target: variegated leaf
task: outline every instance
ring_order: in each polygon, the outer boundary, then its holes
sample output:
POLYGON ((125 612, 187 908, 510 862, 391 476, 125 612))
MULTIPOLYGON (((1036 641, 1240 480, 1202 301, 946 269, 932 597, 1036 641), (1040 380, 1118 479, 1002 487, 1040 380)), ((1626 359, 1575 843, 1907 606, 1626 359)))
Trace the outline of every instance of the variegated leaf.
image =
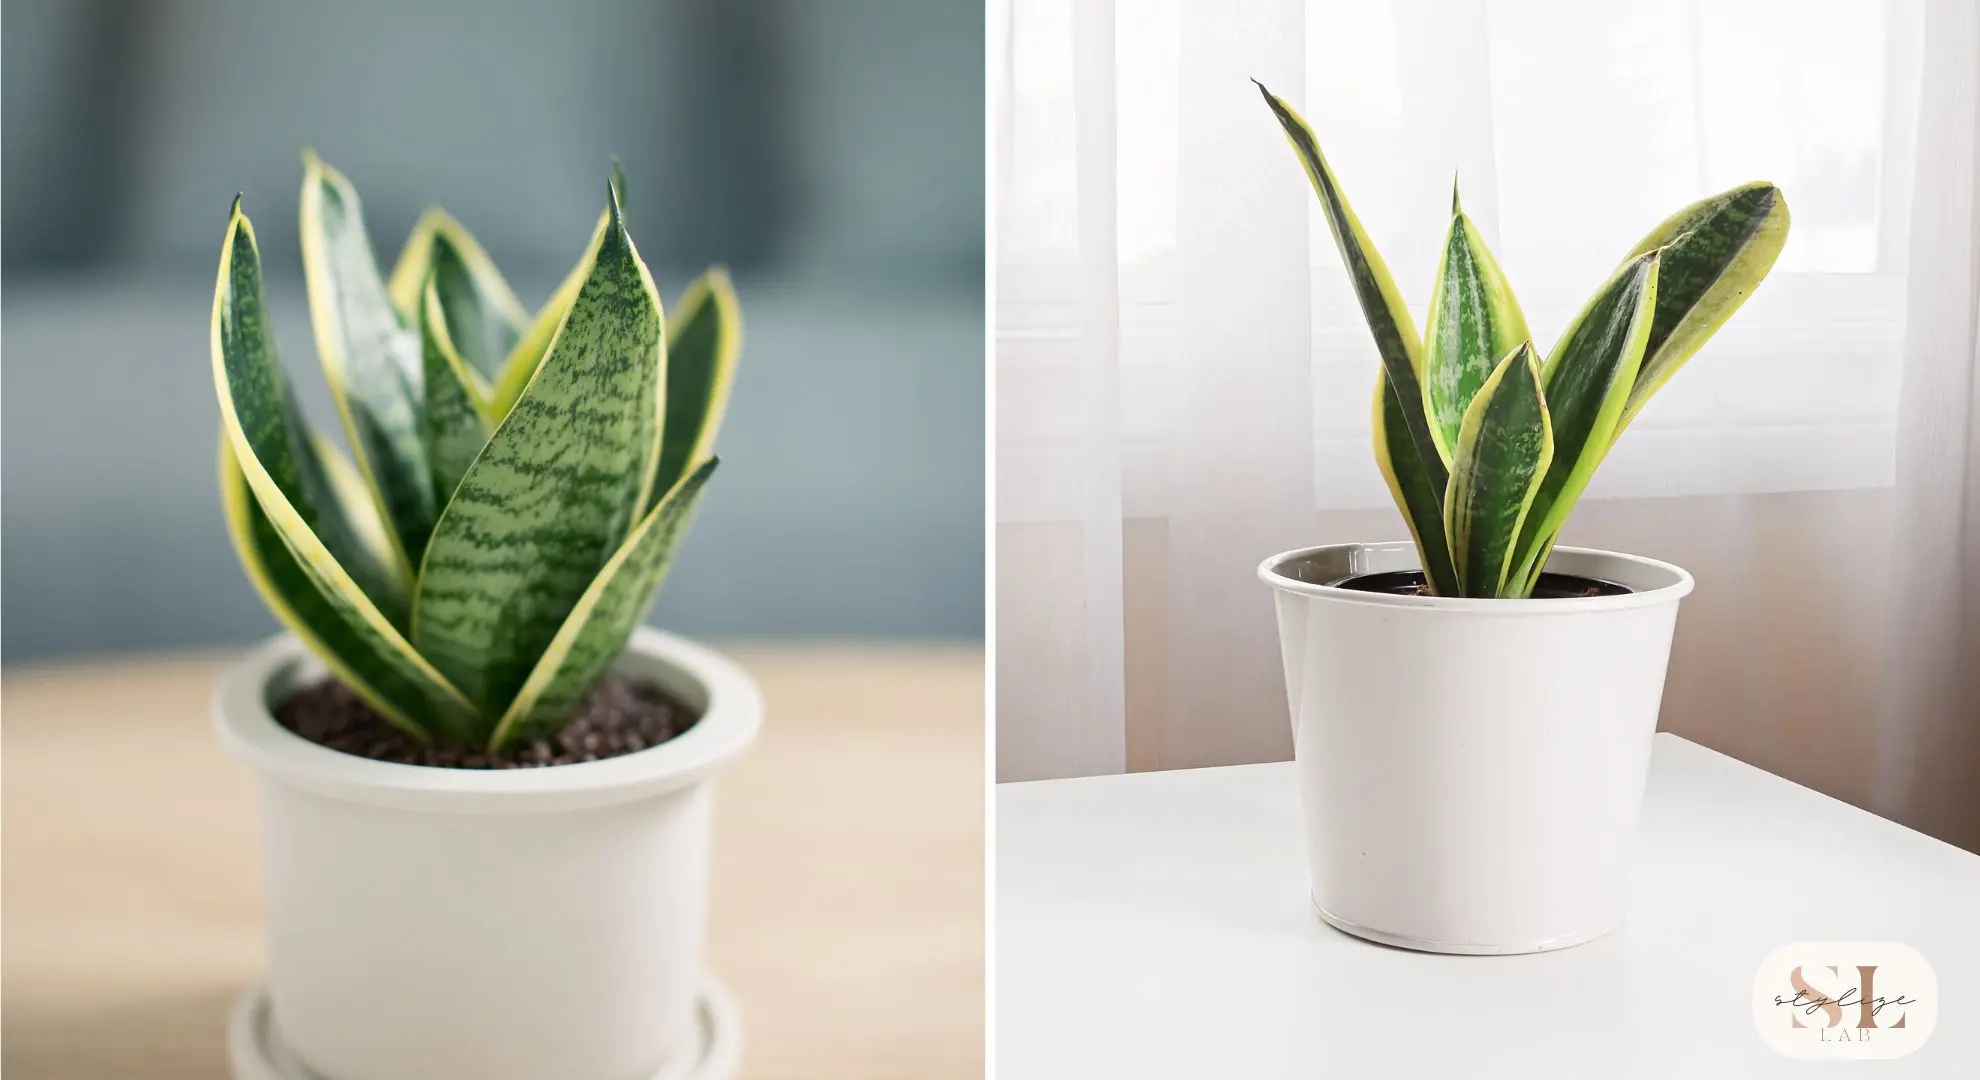
MULTIPOLYGON (((1409 444, 1440 499, 1448 478, 1448 468, 1438 449, 1424 406, 1424 352, 1414 323, 1381 256, 1347 202, 1337 180, 1321 152, 1314 133, 1297 112, 1259 84, 1260 92, 1279 122, 1314 187, 1349 275, 1390 383, 1395 387, 1409 444)), ((1409 469, 1399 460, 1398 472, 1409 469)))
POLYGON ((1502 597, 1520 529, 1554 452, 1547 403, 1542 394, 1539 358, 1528 341, 1505 357, 1473 399, 1461 426, 1445 507, 1445 522, 1462 597, 1502 597))
POLYGON ((1401 401, 1384 371, 1377 371, 1372 420, 1373 448, 1377 464, 1415 540, 1430 591, 1435 595, 1458 596, 1458 579, 1453 565, 1443 517, 1443 493, 1422 466, 1406 429, 1401 401))
POLYGON ((429 209, 417 223, 393 271, 388 291, 404 325, 417 328, 421 320, 420 309, 428 279, 434 279, 457 353, 483 381, 493 383, 531 318, 491 259, 465 227, 441 209, 429 209))
POLYGON ((419 320, 424 366, 425 405, 420 415, 421 431, 437 503, 444 507, 451 498, 459 482, 488 439, 491 429, 484 414, 488 390, 478 374, 468 367, 455 347, 438 284, 437 271, 426 287, 419 320))
POLYGON ((364 519, 353 522, 343 509, 337 489, 351 487, 341 463, 327 465, 289 391, 269 331, 260 262, 252 228, 236 202, 223 246, 211 324, 212 368, 225 442, 222 482, 236 544, 249 573, 282 617, 317 646, 327 662, 384 702, 381 710, 410 730, 462 733, 470 729, 473 710, 467 701, 407 643, 388 613, 390 577, 364 542, 364 519), (268 543, 272 536, 290 557, 285 563, 268 543), (359 578, 374 579, 368 589, 359 578))
POLYGON ((1554 441, 1555 454, 1537 493, 1517 548, 1511 579, 1524 590, 1529 589, 1551 543, 1613 443, 1630 391, 1637 377, 1660 290, 1660 253, 1654 249, 1629 261, 1616 271, 1565 330, 1544 367, 1543 382, 1554 441))
POLYGON ((592 580, 639 520, 658 463, 665 334, 660 303, 649 274, 626 232, 614 194, 607 227, 586 262, 590 268, 541 365, 462 479, 435 529, 415 590, 411 635, 418 648, 488 715, 500 716, 592 580))
MULTIPOLYGON (((600 215, 583 256, 529 324, 504 361, 500 375, 496 378, 491 403, 491 415, 498 420, 513 406, 537 368, 590 271, 590 262, 612 217, 609 210, 600 215)), ((623 216, 626 189, 623 171, 615 159, 610 184, 623 216)))
POLYGON ((740 309, 726 270, 716 266, 692 283, 667 318, 668 342, 666 357, 666 417, 663 425, 661 455, 648 508, 658 503, 688 471, 691 464, 710 457, 725 413, 743 338, 740 309))
POLYGON ((1780 189, 1767 182, 1751 182, 1691 204, 1659 224, 1630 252, 1629 259, 1661 249, 1662 257, 1655 318, 1649 330, 1645 353, 1620 425, 1626 427, 1654 394, 1739 309, 1770 270, 1787 240, 1790 214, 1780 189))
POLYGON ((438 673, 421 670, 416 655, 361 622, 329 593, 321 575, 311 574, 292 552, 251 491, 230 439, 221 440, 220 487, 228 531, 246 574, 272 613, 326 664, 337 679, 388 720, 422 742, 435 730, 459 738, 467 738, 475 727, 465 714, 466 703, 448 690, 438 673))
POLYGON ((1452 461, 1461 423, 1470 402, 1504 356, 1530 337, 1526 322, 1507 279, 1477 229, 1461 208, 1454 188, 1451 221, 1425 327, 1425 405, 1439 454, 1447 465, 1452 461))
POLYGON ((300 212, 302 257, 319 357, 360 468, 379 501, 382 515, 390 526, 395 558, 408 580, 420 558, 438 512, 418 428, 417 412, 422 398, 421 361, 417 337, 402 326, 378 271, 356 192, 347 179, 308 152, 300 212))
POLYGON ((546 737, 566 719, 600 675, 623 650, 630 635, 652 603, 718 461, 710 457, 663 495, 596 577, 571 612, 502 717, 489 744, 496 750, 546 737))

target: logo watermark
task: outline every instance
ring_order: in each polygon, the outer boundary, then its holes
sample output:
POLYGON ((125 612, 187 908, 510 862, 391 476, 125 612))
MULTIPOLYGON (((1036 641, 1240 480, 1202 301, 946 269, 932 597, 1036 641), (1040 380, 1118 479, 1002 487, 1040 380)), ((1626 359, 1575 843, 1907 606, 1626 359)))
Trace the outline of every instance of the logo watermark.
POLYGON ((1753 985, 1754 1020, 1762 1039, 1781 1054, 1802 1059, 1857 1059, 1896 1058, 1916 1050, 1931 1035, 1938 1015, 1938 989, 1935 973, 1922 955, 1908 946, 1890 942, 1817 942, 1789 944, 1773 951, 1759 967, 1753 985))

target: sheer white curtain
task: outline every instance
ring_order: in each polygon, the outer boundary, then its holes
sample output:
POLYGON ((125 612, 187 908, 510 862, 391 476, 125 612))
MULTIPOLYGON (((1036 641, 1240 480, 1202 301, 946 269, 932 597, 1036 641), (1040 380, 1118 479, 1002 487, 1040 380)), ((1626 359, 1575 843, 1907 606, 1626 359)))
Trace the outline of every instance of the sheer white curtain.
MULTIPOLYGON (((1677 559, 1701 578, 1682 621, 1665 725, 1858 802, 1899 798, 1915 780, 1867 762, 1903 754, 1946 726, 1907 719, 1908 739, 1880 736, 1878 719, 1975 704, 1895 706, 1900 678, 1879 664, 1888 634, 1945 635, 1899 623, 1892 566, 1946 565, 1947 475, 1971 476, 1969 430, 1948 421, 1957 335, 1923 327, 1956 324, 1961 284, 1944 268, 1974 249, 1971 220, 1944 207, 1974 135, 1952 114, 1973 47, 1955 40, 1968 0, 1496 0, 1007 0, 992 6, 998 149, 997 273, 999 770, 1008 779, 1276 759, 1290 751, 1269 600, 1251 570, 1265 554, 1306 543, 1406 536, 1369 455, 1367 401, 1378 362, 1312 194, 1250 79, 1301 105, 1406 295, 1426 302, 1454 180, 1510 275, 1543 347, 1637 238, 1676 206, 1750 178, 1778 182, 1795 215, 1791 240, 1768 284, 1637 422, 1604 466, 1566 538, 1677 559), (1937 58, 1951 93, 1920 95, 1921 69, 1937 58), (1930 408, 1932 437, 1917 436, 1912 414, 1930 408), (1945 295, 1906 289, 1928 273, 1945 295)), ((1957 387, 1971 385, 1970 305, 1965 359, 1957 387)))
POLYGON ((1887 815, 1980 851, 1980 71, 1980 5, 1961 0, 1933 4, 1927 25, 1921 99, 1932 104, 1920 115, 1918 145, 1923 149, 1914 195, 1898 463, 1895 612, 1878 749, 1876 807, 1887 815))

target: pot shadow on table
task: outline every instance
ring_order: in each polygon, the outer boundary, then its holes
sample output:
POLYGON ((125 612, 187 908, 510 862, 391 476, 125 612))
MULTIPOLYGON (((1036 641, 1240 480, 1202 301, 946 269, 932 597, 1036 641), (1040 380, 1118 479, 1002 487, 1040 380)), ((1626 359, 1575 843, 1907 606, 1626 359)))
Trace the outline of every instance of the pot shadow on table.
POLYGON ((9 980, 4 1025, 4 1049, 0 1049, 0 1075, 27 1080, 146 1080, 163 1075, 225 1077, 227 1069, 224 1035, 227 1017, 239 990, 215 989, 164 992, 158 995, 76 1007, 52 1007, 9 980))

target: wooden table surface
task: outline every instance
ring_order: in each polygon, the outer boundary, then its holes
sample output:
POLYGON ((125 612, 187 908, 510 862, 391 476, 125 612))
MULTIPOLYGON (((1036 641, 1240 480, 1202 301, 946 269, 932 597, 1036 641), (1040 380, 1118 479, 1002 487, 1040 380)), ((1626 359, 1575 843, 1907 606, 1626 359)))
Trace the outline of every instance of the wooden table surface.
MULTIPOLYGON (((729 650, 761 683, 768 712, 759 745, 718 784, 710 964, 739 996, 747 1028, 744 1077, 981 1077, 983 1065, 984 820, 983 655, 977 647, 746 647, 729 650)), ((263 972, 256 797, 250 772, 220 751, 208 721, 210 691, 227 657, 203 654, 6 670, 0 680, 4 785, 4 1024, 0 1068, 9 1080, 218 1080, 227 1076, 222 1041, 228 1003, 263 972)))

